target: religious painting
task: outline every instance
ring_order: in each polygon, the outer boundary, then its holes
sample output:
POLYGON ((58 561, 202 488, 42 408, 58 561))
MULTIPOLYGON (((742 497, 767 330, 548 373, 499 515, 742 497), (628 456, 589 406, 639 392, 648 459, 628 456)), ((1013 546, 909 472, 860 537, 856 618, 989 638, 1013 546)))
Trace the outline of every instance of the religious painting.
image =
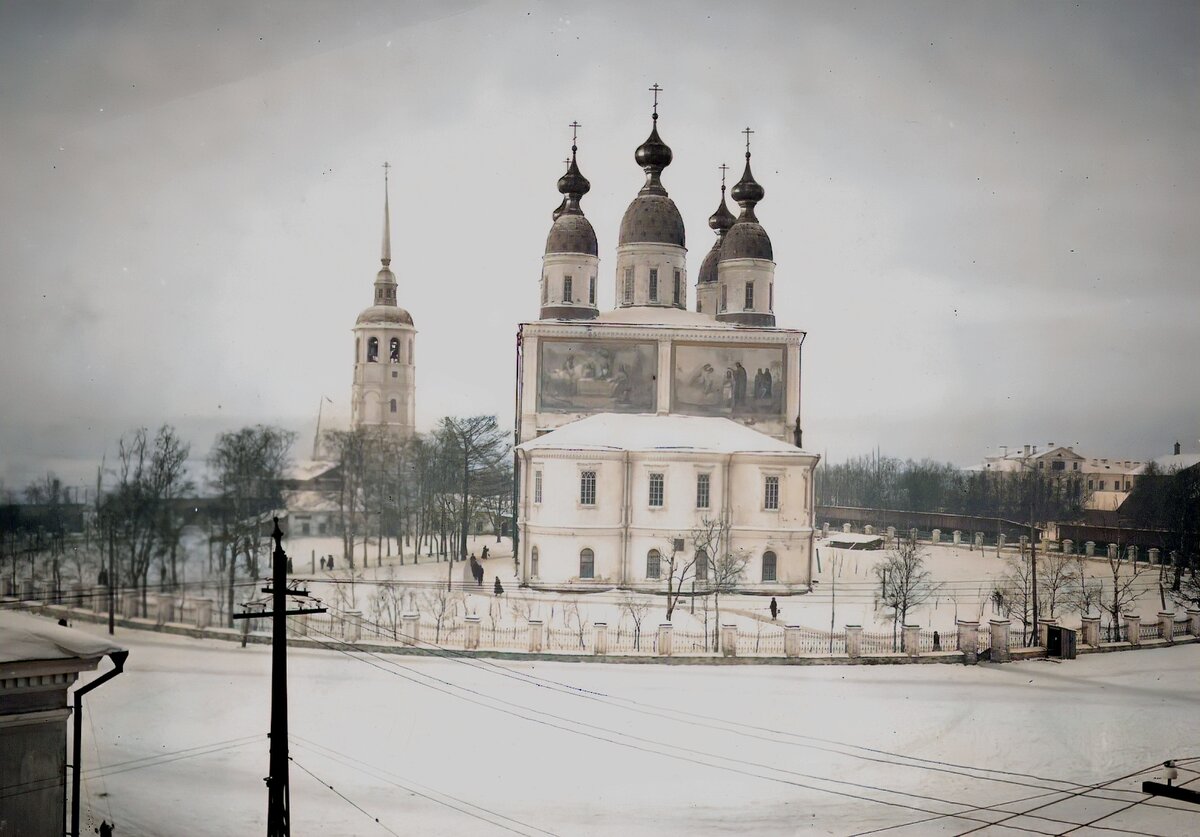
POLYGON ((539 410, 571 412, 653 412, 656 408, 657 347, 655 343, 639 343, 619 341, 571 341, 547 340, 540 343, 539 392, 539 410))
POLYGON ((672 412, 691 415, 737 417, 782 417, 784 410, 785 387, 785 346, 765 346, 675 345, 672 412))

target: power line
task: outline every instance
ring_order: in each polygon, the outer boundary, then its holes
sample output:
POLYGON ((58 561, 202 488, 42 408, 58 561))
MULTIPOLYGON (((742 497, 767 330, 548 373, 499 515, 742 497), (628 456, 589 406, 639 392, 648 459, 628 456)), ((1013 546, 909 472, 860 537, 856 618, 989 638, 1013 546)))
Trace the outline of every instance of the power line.
POLYGON ((317 781, 364 815, 371 819, 383 829, 396 837, 401 837, 398 833, 387 826, 356 803, 351 800, 324 780, 317 776, 302 764, 289 755, 288 760, 317 781))

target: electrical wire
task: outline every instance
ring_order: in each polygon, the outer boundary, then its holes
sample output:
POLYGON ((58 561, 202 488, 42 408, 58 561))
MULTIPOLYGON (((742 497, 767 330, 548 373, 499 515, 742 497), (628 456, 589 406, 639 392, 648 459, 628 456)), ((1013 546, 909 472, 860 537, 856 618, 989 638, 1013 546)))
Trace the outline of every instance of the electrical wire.
POLYGON ((400 837, 400 835, 360 806, 354 802, 323 779, 319 777, 302 764, 289 755, 289 761, 294 764, 322 785, 326 787, 339 797, 364 815, 371 819, 384 830, 396 837, 400 837))

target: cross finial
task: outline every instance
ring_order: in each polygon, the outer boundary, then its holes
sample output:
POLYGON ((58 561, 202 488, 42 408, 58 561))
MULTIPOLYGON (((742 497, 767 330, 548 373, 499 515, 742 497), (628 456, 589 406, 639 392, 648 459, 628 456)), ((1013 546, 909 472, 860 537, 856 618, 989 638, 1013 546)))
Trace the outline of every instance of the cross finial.
POLYGON ((653 94, 653 109, 652 118, 657 121, 658 115, 657 110, 658 94, 663 90, 657 82, 649 89, 653 94))
POLYGON ((575 120, 568 126, 572 128, 572 151, 576 151, 577 139, 577 129, 583 126, 575 120))
POLYGON ((723 162, 719 167, 719 169, 722 173, 721 187, 723 193, 726 187, 726 173, 729 167, 723 162))
POLYGON ((391 166, 389 162, 385 161, 382 165, 385 172, 385 185, 388 178, 389 170, 391 166))
POLYGON ((569 166, 571 162, 571 158, 569 157, 564 159, 564 161, 563 161, 565 165, 569 166))
POLYGON ((746 154, 748 158, 750 155, 750 136, 755 132, 747 126, 742 132, 746 137, 746 154))

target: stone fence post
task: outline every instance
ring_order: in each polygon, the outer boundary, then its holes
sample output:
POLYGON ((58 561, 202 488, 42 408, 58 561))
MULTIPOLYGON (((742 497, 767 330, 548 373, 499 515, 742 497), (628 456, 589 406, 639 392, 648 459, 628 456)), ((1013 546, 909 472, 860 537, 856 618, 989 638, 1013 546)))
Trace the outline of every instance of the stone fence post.
POLYGON ((1140 623, 1141 619, 1139 615, 1131 614, 1123 614, 1123 618, 1127 633, 1129 643, 1133 646, 1140 646, 1140 623))
POLYGON ((528 651, 531 653, 540 653, 543 649, 544 630, 543 629, 543 621, 539 619, 530 619, 528 622, 528 651))
POLYGON ((914 527, 909 529, 909 540, 915 542, 918 538, 919 533, 918 529, 914 527))
POLYGON ((737 628, 736 624, 723 624, 720 628, 721 647, 722 655, 729 657, 737 656, 737 628))
POLYGON ((1114 560, 1118 558, 1118 548, 1116 544, 1109 543, 1107 547, 1107 556, 1109 560, 1114 560))
POLYGON ((1170 643, 1174 642, 1174 611, 1160 611, 1158 614, 1160 637, 1170 643))
POLYGON ((300 637, 304 637, 308 635, 309 621, 309 614, 300 614, 288 620, 288 626, 290 635, 300 637))
POLYGON ((362 611, 348 611, 345 614, 347 632, 346 641, 355 643, 360 640, 362 633, 362 611))
POLYGON ((1002 533, 997 534, 997 555, 1004 549, 1006 542, 1006 536, 1002 533))
POLYGON ((1082 628, 1082 639, 1083 643, 1092 647, 1098 647, 1100 643, 1100 630, 1101 616, 1081 616, 1082 628))
POLYGON ((843 533, 851 533, 851 523, 844 523, 842 527, 843 533))
POLYGON ((1135 545, 1128 545, 1126 552, 1126 558, 1132 563, 1136 563, 1138 559, 1138 547, 1135 545))
POLYGON ((403 646, 415 646, 419 639, 419 613, 410 612, 402 614, 401 618, 402 622, 401 637, 403 646))
POLYGON ((800 656, 800 626, 796 625, 785 625, 784 632, 784 649, 785 657, 795 658, 800 656))
POLYGON ((1038 633, 1038 645, 1043 648, 1048 648, 1048 630, 1050 626, 1058 626, 1058 618, 1039 618, 1037 627, 1038 633))
POLYGON ((958 546, 961 544, 962 534, 962 530, 954 530, 952 534, 952 541, 954 546, 958 546))
POLYGON ((1186 612, 1189 618, 1188 631, 1189 635, 1200 637, 1200 609, 1194 608, 1189 608, 1186 612))
POLYGON ((974 547, 982 551, 984 543, 984 534, 981 532, 976 532, 974 535, 974 547))
POLYGON ((1161 563, 1161 551, 1157 548, 1150 548, 1148 551, 1148 562, 1152 565, 1157 565, 1161 563))
POLYGON ((1009 639, 1010 623, 1008 619, 991 619, 990 623, 991 639, 991 662, 1007 662, 1010 658, 1008 643, 1009 639))
POLYGON ((828 538, 830 529, 830 525, 827 521, 822 524, 822 533, 823 537, 828 538))
POLYGON ((33 578, 22 578, 20 584, 20 598, 25 601, 32 601, 35 597, 35 583, 33 578))
POLYGON ((933 529, 931 535, 931 544, 939 544, 941 539, 941 529, 933 529))
POLYGON ((919 639, 920 625, 903 625, 903 640, 904 652, 911 657, 915 657, 919 655, 919 639))
POLYGON ((1086 557, 1093 557, 1095 553, 1095 541, 1087 541, 1084 545, 1085 552, 1084 553, 1086 557))
POLYGON ((1062 542, 1062 552, 1065 554, 1070 555, 1074 554, 1074 544, 1073 540, 1069 539, 1064 539, 1062 542))
POLYGON ((594 654, 600 656, 608 654, 608 634, 606 622, 595 622, 594 627, 593 646, 594 654))
POLYGON ((173 621, 173 595, 166 593, 159 593, 155 595, 156 603, 156 624, 159 628, 163 626, 168 622, 173 621))
POLYGON ((892 526, 888 526, 886 530, 888 539, 889 542, 894 541, 896 537, 896 527, 892 526))
POLYGON ((861 642, 862 626, 858 625, 845 625, 845 631, 847 655, 851 659, 858 659, 861 655, 861 642))
POLYGON ((481 620, 479 616, 467 616, 464 618, 465 626, 465 633, 464 646, 465 650, 478 650, 480 645, 481 625, 481 620))
POLYGON ((874 526, 870 525, 865 525, 863 528, 864 534, 869 535, 874 535, 875 531, 874 526))
POLYGON ((212 599, 208 598, 195 599, 195 624, 197 629, 206 629, 212 625, 212 618, 214 603, 212 599))
POLYGON ((960 620, 957 622, 958 646, 964 657, 964 663, 970 665, 976 664, 978 659, 978 629, 979 625, 978 621, 960 620))
POLYGON ((658 655, 669 657, 672 655, 672 633, 673 625, 670 623, 662 623, 658 626, 657 639, 657 647, 658 655))
POLYGON ((80 583, 73 583, 71 586, 71 593, 69 601, 67 603, 69 609, 84 609, 91 610, 90 593, 86 597, 87 601, 85 601, 84 586, 80 583))

